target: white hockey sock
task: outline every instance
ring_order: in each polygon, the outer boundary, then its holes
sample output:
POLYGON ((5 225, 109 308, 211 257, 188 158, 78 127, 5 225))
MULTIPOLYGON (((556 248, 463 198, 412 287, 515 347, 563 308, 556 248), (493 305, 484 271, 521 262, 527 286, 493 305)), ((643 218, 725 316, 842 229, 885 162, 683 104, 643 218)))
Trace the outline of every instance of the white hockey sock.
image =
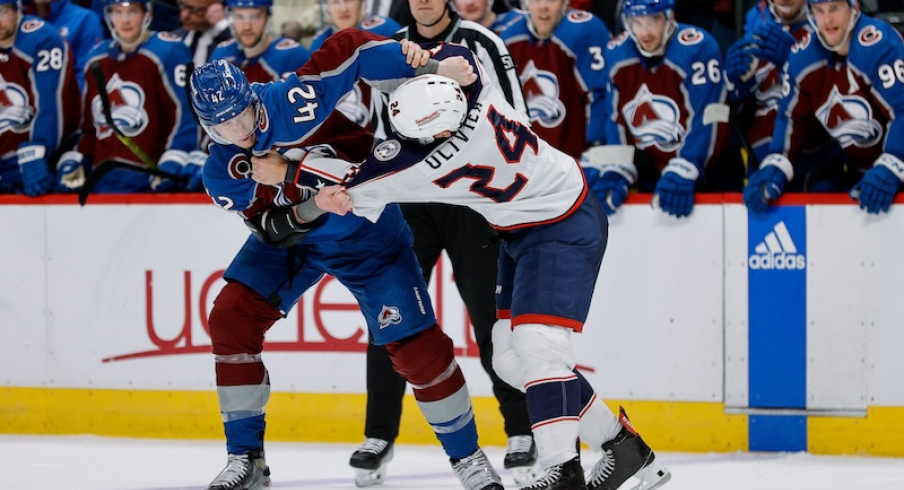
POLYGON ((580 420, 580 436, 582 441, 595 451, 601 450, 603 444, 614 438, 618 434, 622 427, 617 418, 599 397, 595 392, 589 405, 583 410, 580 420))

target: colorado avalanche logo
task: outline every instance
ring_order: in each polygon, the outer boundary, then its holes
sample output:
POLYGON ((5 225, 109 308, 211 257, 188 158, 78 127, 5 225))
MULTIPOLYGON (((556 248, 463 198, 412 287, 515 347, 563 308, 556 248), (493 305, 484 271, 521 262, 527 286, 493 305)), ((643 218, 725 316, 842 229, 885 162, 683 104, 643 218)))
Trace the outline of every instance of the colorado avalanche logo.
POLYGON ((756 116, 762 116, 774 110, 776 110, 782 97, 782 85, 779 70, 775 66, 770 63, 766 63, 758 68, 755 74, 757 85, 755 96, 759 106, 756 112, 756 116))
POLYGON ((882 136, 882 125, 873 118, 873 112, 871 107, 864 98, 858 95, 842 95, 837 87, 833 87, 828 99, 816 112, 816 116, 834 139, 844 148, 853 145, 860 147, 868 147, 877 143, 882 136))
POLYGON ((557 78, 552 72, 537 69, 531 59, 525 67, 520 76, 521 83, 526 100, 531 121, 536 121, 541 127, 550 128, 558 126, 567 114, 564 105, 559 99, 559 86, 557 78))
POLYGON ((401 323, 402 319, 401 313, 397 307, 384 305, 379 315, 378 321, 381 329, 386 328, 392 325, 397 325, 401 323))
MULTIPOLYGON (((145 106, 147 101, 145 93, 139 85, 133 82, 123 80, 115 73, 107 82, 106 87, 110 103, 113 122, 125 135, 133 137, 139 134, 147 127, 149 119, 145 106)), ((105 138, 113 133, 112 129, 108 124, 103 112, 103 106, 99 95, 95 95, 91 104, 92 112, 99 140, 105 138)))
POLYGON ((870 25, 864 28, 859 32, 858 36, 860 44, 864 46, 871 46, 879 42, 882 38, 882 31, 877 30, 875 26, 870 25))
POLYGON ((17 133, 22 133, 28 131, 34 116, 34 110, 29 103, 29 99, 27 91, 22 87, 16 84, 8 83, 0 75, 0 135, 8 130, 17 133))
POLYGON ((335 107, 350 120, 363 127, 369 121, 369 110, 363 101, 363 95, 359 86, 356 84, 354 88, 345 95, 335 107))
POLYGON ((252 166, 248 157, 243 154, 233 156, 228 165, 228 173, 232 179, 241 180, 239 179, 251 178, 252 166))
POLYGON ((651 93, 646 84, 642 84, 634 99, 625 104, 622 111, 630 130, 636 141, 636 146, 640 148, 655 146, 666 153, 677 150, 680 146, 684 136, 684 129, 680 123, 680 112, 677 104, 670 98, 651 93))

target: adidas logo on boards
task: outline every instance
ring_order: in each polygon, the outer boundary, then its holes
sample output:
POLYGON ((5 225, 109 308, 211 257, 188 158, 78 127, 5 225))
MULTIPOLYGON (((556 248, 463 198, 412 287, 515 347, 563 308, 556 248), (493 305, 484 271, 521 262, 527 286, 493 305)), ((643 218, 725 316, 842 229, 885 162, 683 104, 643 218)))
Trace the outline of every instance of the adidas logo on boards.
POLYGON ((803 270, 806 266, 806 256, 797 253, 798 251, 784 222, 782 221, 774 226, 773 230, 766 235, 763 241, 755 247, 754 254, 750 255, 748 264, 750 269, 773 270, 803 270))

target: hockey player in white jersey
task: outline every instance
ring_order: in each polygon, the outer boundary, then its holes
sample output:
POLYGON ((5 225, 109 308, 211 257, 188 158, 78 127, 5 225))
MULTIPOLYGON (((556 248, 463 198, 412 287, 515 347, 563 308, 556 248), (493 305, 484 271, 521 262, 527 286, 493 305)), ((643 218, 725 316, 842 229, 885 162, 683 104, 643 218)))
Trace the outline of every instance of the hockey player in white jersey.
MULTIPOLYGON (((484 216, 499 232, 501 241, 497 287, 498 320, 493 330, 494 368, 506 382, 525 391, 540 464, 547 474, 525 490, 615 490, 634 475, 645 490, 655 489, 668 481, 671 473, 654 461, 655 456, 631 425, 623 411, 616 417, 597 396, 588 382, 576 369, 570 336, 583 329, 607 242, 608 219, 599 201, 591 196, 577 161, 546 143, 532 131, 526 115, 514 109, 484 77, 465 89, 446 77, 423 76, 401 85, 389 99, 390 120, 395 132, 377 146, 363 164, 352 165, 344 186, 326 186, 321 192, 335 194, 330 211, 343 215, 350 210, 375 221, 389 202, 437 202, 468 206, 484 216), (603 454, 585 480, 575 443, 577 437, 603 454)), ((275 162, 254 166, 254 180, 266 184, 295 180, 297 172, 275 162)), ((337 161, 310 153, 299 166, 302 170, 323 167, 336 173, 337 161)), ((441 44, 433 58, 461 55, 474 60, 465 48, 441 44)))

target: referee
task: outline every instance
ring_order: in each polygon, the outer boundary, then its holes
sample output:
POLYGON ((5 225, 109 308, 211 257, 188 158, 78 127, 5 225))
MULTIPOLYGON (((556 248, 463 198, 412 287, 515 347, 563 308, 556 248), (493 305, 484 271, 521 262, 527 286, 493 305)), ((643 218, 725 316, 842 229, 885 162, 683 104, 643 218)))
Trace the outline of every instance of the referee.
MULTIPOLYGON (((512 471, 518 484, 527 484, 537 476, 536 457, 524 393, 501 380, 493 370, 491 332, 496 319, 495 292, 498 251, 496 233, 479 214, 467 208, 440 204, 402 204, 401 208, 414 236, 414 249, 428 284, 434 266, 444 249, 450 258, 456 283, 474 328, 474 336, 480 352, 481 364, 492 380, 493 390, 503 416, 508 445, 504 466, 512 471)), ((526 105, 514 62, 504 42, 494 33, 478 23, 462 19, 454 9, 451 0, 407 0, 414 20, 392 37, 397 40, 406 39, 419 43, 450 42, 466 46, 474 53, 491 79, 514 107, 526 114, 526 105)), ((381 483, 398 434, 406 382, 394 371, 385 347, 369 344, 367 352, 367 402, 364 444, 351 456, 350 465, 356 468, 356 482, 361 486, 381 483)), ((386 109, 388 96, 378 97, 375 91, 373 125, 377 138, 384 138, 391 130, 386 109)))

